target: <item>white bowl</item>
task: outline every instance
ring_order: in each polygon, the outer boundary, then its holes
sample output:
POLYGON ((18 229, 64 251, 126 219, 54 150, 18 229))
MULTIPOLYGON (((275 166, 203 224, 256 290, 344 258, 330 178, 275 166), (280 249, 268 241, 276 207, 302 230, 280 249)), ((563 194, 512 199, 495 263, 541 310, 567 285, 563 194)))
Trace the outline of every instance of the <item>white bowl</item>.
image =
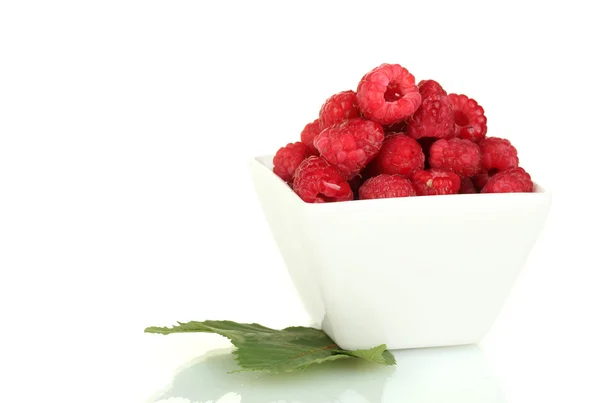
POLYGON ((308 313, 339 346, 345 349, 369 348, 384 343, 391 349, 459 345, 479 342, 492 326, 545 222, 551 203, 551 194, 536 184, 534 193, 448 195, 309 204, 301 200, 288 185, 272 172, 272 155, 250 159, 249 167, 262 208, 291 277, 308 313))

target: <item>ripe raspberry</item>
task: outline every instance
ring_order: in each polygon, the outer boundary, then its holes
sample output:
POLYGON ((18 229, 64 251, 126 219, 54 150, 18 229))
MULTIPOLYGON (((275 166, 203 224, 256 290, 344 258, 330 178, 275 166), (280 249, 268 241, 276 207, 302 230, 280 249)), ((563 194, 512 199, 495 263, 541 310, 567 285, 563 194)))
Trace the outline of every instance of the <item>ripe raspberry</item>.
POLYGON ((305 202, 312 203, 320 203, 353 200, 353 193, 351 188, 337 168, 331 165, 321 157, 311 156, 303 161, 297 169, 293 182, 293 189, 305 202))
POLYGON ((385 125, 390 125, 398 122, 413 114, 421 103, 421 96, 415 82, 414 76, 403 67, 397 64, 382 64, 365 75, 358 84, 357 93, 357 99, 360 110, 367 118, 385 125))
POLYGON ((274 167, 273 170, 279 177, 285 181, 289 181, 293 179, 294 174, 300 163, 311 155, 310 149, 306 145, 301 142, 296 142, 294 143, 290 143, 278 150, 273 159, 273 163, 274 167))
POLYGON ((429 195, 438 195, 457 194, 461 185, 460 177, 454 173, 449 171, 438 169, 430 169, 416 172, 412 178, 412 182, 418 196, 429 195))
POLYGON ((483 169, 501 171, 518 167, 519 161, 516 148, 512 146, 509 140, 495 137, 490 137, 481 141, 480 146, 482 154, 482 163, 483 169))
POLYGON ((391 198, 401 197, 416 196, 415 189, 409 180, 399 175, 394 175, 382 174, 367 180, 359 189, 359 199, 368 199, 391 198))
POLYGON ((325 129, 315 138, 314 143, 323 158, 333 165, 335 165, 347 179, 351 179, 361 171, 376 155, 379 151, 383 143, 384 135, 382 126, 378 123, 359 118, 355 118, 325 129))
POLYGON ((459 194, 472 194, 477 193, 477 190, 471 178, 465 177, 466 178, 461 178, 461 185, 459 190, 459 194))
POLYGON ((318 151, 313 143, 316 136, 321 132, 319 119, 312 122, 307 124, 302 131, 300 136, 301 140, 311 151, 314 155, 318 155, 318 151))
POLYGON ((430 153, 429 162, 432 168, 444 169, 449 170, 462 177, 470 177, 476 175, 481 170, 481 153, 479 147, 474 143, 468 140, 455 138, 450 140, 442 139, 435 142, 430 149, 430 153))
POLYGON ((419 89, 422 99, 421 105, 408 121, 407 130, 407 134, 416 139, 424 137, 447 138, 454 137, 455 131, 454 117, 451 101, 443 89, 435 80, 427 80, 419 82, 419 89))
POLYGON ((374 161, 378 173, 383 174, 399 174, 409 179, 415 171, 424 169, 424 163, 425 157, 419 143, 415 140, 403 134, 394 134, 385 138, 380 151, 375 158, 374 161))
POLYGON ((490 178, 488 182, 482 190, 481 193, 504 193, 527 192, 533 192, 533 184, 530 176, 523 168, 517 167, 519 168, 512 168, 498 173, 490 178))
POLYGON ((356 95, 355 91, 350 90, 344 91, 329 97, 321 107, 319 115, 320 128, 323 129, 350 119, 356 118, 360 116, 356 95))
POLYGON ((455 135, 461 138, 477 142, 482 140, 487 132, 487 119, 484 114, 484 110, 475 100, 471 99, 464 95, 454 94, 449 94, 450 101, 452 104, 454 113, 455 129, 455 135))

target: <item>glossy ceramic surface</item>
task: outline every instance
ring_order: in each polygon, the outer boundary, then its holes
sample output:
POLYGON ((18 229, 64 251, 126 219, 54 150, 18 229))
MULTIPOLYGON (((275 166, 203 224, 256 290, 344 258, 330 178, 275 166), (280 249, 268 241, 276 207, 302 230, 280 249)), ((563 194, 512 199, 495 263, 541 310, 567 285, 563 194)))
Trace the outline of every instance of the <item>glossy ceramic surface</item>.
POLYGON ((256 191, 275 240, 301 298, 315 325, 320 326, 344 349, 367 348, 384 343, 391 349, 471 344, 479 342, 492 326, 545 222, 551 203, 551 195, 536 184, 536 193, 454 195, 354 201, 322 204, 309 204, 302 201, 289 186, 272 173, 272 155, 252 159, 249 164, 256 191))

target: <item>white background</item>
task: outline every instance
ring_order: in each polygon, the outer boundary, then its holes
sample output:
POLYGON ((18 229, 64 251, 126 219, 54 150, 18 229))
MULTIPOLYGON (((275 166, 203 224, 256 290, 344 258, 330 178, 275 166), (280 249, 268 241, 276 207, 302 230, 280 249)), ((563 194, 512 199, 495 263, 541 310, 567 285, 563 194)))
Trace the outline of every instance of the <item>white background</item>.
POLYGON ((177 320, 229 319, 278 326, 303 323, 306 319, 258 207, 245 166, 249 156, 272 153, 288 142, 297 141, 304 125, 316 118, 322 102, 333 93, 354 88, 364 73, 384 62, 403 64, 419 79, 435 78, 450 92, 466 93, 485 107, 490 136, 508 137, 518 149, 522 164, 536 181, 554 191, 554 205, 548 224, 497 324, 482 345, 511 402, 597 402, 598 360, 599 275, 598 238, 598 94, 597 19, 587 2, 386 2, 222 2, 144 1, 50 2, 6 1, 0 2, 0 260, 1 364, 5 369, 0 389, 1 401, 34 401, 33 396, 60 401, 138 401, 160 386, 156 357, 177 365, 178 340, 141 334, 146 325, 168 325, 177 320))

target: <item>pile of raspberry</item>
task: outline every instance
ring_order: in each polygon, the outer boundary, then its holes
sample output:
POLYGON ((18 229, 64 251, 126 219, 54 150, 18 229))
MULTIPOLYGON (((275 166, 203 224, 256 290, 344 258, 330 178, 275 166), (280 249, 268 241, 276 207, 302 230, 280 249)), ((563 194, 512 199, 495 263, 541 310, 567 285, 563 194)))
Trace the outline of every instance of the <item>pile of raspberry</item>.
POLYGON ((405 68, 397 64, 383 64, 363 76, 355 91, 349 90, 330 96, 321 107, 318 119, 306 125, 300 135, 301 141, 289 144, 278 150, 273 159, 274 172, 291 186, 304 202, 315 203, 399 197, 481 193, 533 192, 533 184, 530 176, 519 164, 518 152, 508 139, 487 136, 487 120, 482 107, 473 99, 461 94, 448 94, 439 83, 433 80, 424 80, 416 84, 414 76, 405 68))

